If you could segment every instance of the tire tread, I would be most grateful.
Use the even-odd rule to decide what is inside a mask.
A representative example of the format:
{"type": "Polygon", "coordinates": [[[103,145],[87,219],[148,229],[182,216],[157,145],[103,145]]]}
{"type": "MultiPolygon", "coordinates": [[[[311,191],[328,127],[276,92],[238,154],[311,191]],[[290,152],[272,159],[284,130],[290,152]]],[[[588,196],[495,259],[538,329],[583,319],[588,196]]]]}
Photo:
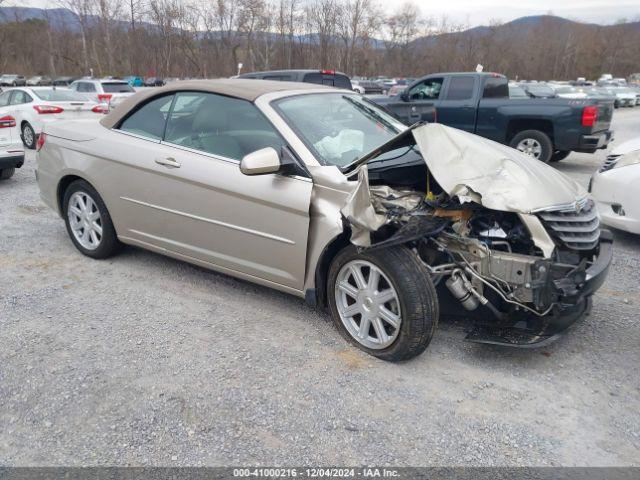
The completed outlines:
{"type": "Polygon", "coordinates": [[[532,138],[540,142],[542,149],[541,156],[538,160],[548,164],[554,152],[554,148],[553,143],[548,134],[540,130],[532,129],[519,131],[510,141],[510,147],[515,148],[524,138],[532,138]]]}
{"type": "Polygon", "coordinates": [[[107,208],[101,197],[92,185],[83,179],[76,180],[69,184],[64,193],[63,198],[63,215],[68,234],[76,248],[83,254],[94,259],[104,259],[110,257],[116,253],[121,245],[118,239],[114,226],[107,208]],[[102,222],[103,233],[100,245],[94,250],[88,250],[81,246],[76,240],[72,232],[68,218],[67,212],[69,199],[73,193],[80,190],[84,191],[90,195],[98,207],[102,222]]]}
{"type": "Polygon", "coordinates": [[[439,316],[439,307],[436,291],[428,272],[416,254],[406,247],[402,246],[381,250],[358,253],[354,247],[347,247],[336,255],[329,269],[327,292],[332,319],[343,336],[354,345],[368,353],[384,360],[397,362],[408,360],[423,353],[428,346],[436,330],[439,316]],[[402,322],[400,334],[392,345],[382,350],[368,349],[352,338],[342,323],[335,305],[333,284],[342,265],[356,257],[369,261],[382,269],[396,287],[402,310],[402,322]]]}

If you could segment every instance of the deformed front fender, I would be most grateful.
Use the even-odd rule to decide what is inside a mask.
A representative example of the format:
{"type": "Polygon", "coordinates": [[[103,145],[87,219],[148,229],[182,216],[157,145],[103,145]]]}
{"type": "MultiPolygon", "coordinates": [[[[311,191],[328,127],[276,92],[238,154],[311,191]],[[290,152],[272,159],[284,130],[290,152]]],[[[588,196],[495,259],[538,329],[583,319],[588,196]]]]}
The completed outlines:
{"type": "MultiPolygon", "coordinates": [[[[348,180],[344,174],[335,166],[318,166],[309,168],[314,184],[311,197],[309,235],[308,234],[306,269],[304,287],[305,292],[314,292],[317,288],[322,286],[316,285],[316,275],[319,264],[323,262],[323,255],[335,253],[329,246],[341,238],[345,233],[345,228],[341,211],[349,195],[357,186],[358,182],[348,180]]],[[[313,302],[308,298],[309,304],[313,302]]]]}

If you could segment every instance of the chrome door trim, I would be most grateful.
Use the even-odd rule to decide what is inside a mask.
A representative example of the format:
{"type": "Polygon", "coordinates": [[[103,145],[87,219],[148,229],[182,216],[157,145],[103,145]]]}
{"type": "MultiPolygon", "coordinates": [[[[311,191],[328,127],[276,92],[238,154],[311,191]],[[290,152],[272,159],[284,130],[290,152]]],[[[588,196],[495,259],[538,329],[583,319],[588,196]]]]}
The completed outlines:
{"type": "Polygon", "coordinates": [[[218,154],[214,154],[200,150],[178,144],[173,143],[162,140],[158,143],[165,146],[175,148],[179,150],[200,155],[233,164],[239,165],[240,161],[232,158],[223,156],[218,154]]]}
{"type": "Polygon", "coordinates": [[[156,144],[161,144],[160,140],[151,139],[151,138],[125,131],[119,129],[113,128],[114,129],[109,129],[113,132],[114,132],[132,137],[150,142],[156,144]]]}
{"type": "Polygon", "coordinates": [[[121,196],[120,199],[129,202],[162,211],[178,215],[192,219],[228,228],[275,241],[291,245],[295,245],[295,242],[289,239],[260,231],[208,218],[199,216],[176,210],[156,205],[126,197],[121,196]]]}

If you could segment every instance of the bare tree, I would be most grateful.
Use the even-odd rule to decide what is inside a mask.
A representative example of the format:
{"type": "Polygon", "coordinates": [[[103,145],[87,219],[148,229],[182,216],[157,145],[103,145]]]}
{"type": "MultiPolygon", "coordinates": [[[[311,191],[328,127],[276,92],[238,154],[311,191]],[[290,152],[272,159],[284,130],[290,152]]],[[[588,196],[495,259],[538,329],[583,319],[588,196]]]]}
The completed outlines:
{"type": "Polygon", "coordinates": [[[424,17],[414,3],[403,3],[388,16],[382,14],[376,0],[51,0],[59,6],[67,7],[74,22],[61,23],[64,16],[46,9],[42,20],[24,19],[18,12],[10,18],[5,15],[0,25],[0,69],[26,74],[88,74],[92,68],[99,75],[152,74],[170,76],[229,76],[235,74],[238,62],[245,63],[247,69],[306,68],[338,68],[352,75],[416,76],[446,70],[471,70],[480,62],[486,69],[522,78],[565,79],[581,76],[593,78],[606,71],[622,77],[640,71],[640,32],[635,24],[622,21],[614,25],[599,26],[568,21],[545,15],[535,24],[491,22],[489,26],[471,30],[463,23],[453,22],[445,17],[437,19],[424,17]]]}
{"type": "Polygon", "coordinates": [[[100,23],[100,32],[102,36],[101,49],[105,54],[106,58],[106,64],[105,68],[107,72],[112,72],[114,68],[114,52],[112,38],[112,30],[117,22],[122,16],[123,10],[123,0],[94,0],[96,13],[99,15],[100,23]]]}
{"type": "Polygon", "coordinates": [[[330,49],[335,38],[337,26],[337,22],[342,12],[342,5],[336,0],[314,0],[308,8],[307,13],[309,22],[308,26],[310,35],[313,31],[317,36],[319,49],[318,56],[318,65],[322,68],[330,66],[330,49]]]}
{"type": "Polygon", "coordinates": [[[411,45],[418,37],[422,26],[424,25],[424,20],[415,4],[410,2],[405,2],[391,15],[387,18],[385,26],[386,26],[387,38],[385,44],[387,52],[387,57],[394,69],[407,71],[411,67],[414,50],[411,45]]]}
{"type": "Polygon", "coordinates": [[[156,63],[161,65],[161,72],[167,76],[171,73],[175,44],[175,40],[176,24],[179,13],[179,0],[151,0],[149,4],[149,14],[150,18],[156,26],[161,45],[160,56],[156,58],[156,63]]]}
{"type": "Polygon", "coordinates": [[[372,0],[347,0],[343,7],[339,20],[339,33],[343,46],[343,55],[342,68],[352,75],[356,73],[356,51],[359,44],[363,51],[368,49],[375,34],[380,28],[382,23],[381,20],[382,15],[377,4],[372,0]]]}
{"type": "Polygon", "coordinates": [[[63,7],[68,9],[74,16],[77,21],[81,39],[83,65],[84,75],[88,74],[90,70],[89,65],[89,57],[87,37],[87,32],[89,28],[89,23],[92,12],[92,0],[58,0],[59,4],[63,7]]]}

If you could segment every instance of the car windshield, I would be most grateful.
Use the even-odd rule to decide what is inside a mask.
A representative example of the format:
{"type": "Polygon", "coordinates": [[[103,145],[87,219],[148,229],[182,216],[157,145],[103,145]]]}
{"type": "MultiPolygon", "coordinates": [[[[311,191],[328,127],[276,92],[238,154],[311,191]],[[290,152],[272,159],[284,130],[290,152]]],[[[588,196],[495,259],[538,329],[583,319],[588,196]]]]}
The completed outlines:
{"type": "MultiPolygon", "coordinates": [[[[349,164],[390,140],[407,128],[374,104],[358,96],[338,93],[332,94],[310,94],[288,97],[274,102],[274,107],[311,150],[322,164],[344,166],[349,164]]],[[[385,156],[392,157],[395,152],[388,152],[385,156]]]]}
{"type": "Polygon", "coordinates": [[[82,95],[70,90],[66,90],[56,89],[50,88],[52,89],[41,89],[33,90],[34,94],[40,99],[46,101],[55,101],[59,102],[64,101],[77,101],[82,102],[86,101],[86,97],[82,95]]]}
{"type": "Polygon", "coordinates": [[[102,82],[102,86],[105,93],[124,93],[135,92],[131,85],[125,82],[102,82]]]}

